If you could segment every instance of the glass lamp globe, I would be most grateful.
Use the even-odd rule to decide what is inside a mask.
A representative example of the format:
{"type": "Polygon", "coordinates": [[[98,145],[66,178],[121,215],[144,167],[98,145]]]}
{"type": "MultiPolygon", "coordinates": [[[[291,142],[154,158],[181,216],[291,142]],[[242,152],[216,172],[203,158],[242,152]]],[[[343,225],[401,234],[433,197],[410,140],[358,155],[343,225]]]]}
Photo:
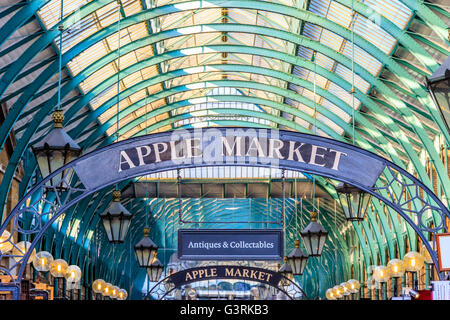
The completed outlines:
{"type": "Polygon", "coordinates": [[[406,254],[403,259],[404,266],[406,271],[414,272],[418,272],[424,265],[424,262],[425,258],[419,253],[415,251],[411,251],[406,254]]]}
{"type": "Polygon", "coordinates": [[[121,300],[125,300],[127,299],[127,295],[128,295],[126,290],[124,289],[120,289],[119,295],[119,299],[121,300]]]}
{"type": "MultiPolygon", "coordinates": [[[[17,243],[15,247],[13,248],[12,253],[12,254],[17,256],[18,257],[13,257],[16,262],[19,262],[27,252],[31,246],[31,243],[27,241],[22,241],[18,243],[17,243]]],[[[33,249],[29,258],[27,262],[26,261],[27,264],[32,262],[35,257],[36,253],[36,249],[33,249]]]]}
{"type": "Polygon", "coordinates": [[[5,229],[0,237],[0,251],[2,254],[6,254],[7,253],[13,249],[12,238],[10,232],[6,230],[5,229]]]}
{"type": "MultiPolygon", "coordinates": [[[[79,146],[64,130],[62,125],[64,121],[64,114],[62,110],[55,110],[52,114],[52,119],[54,123],[54,129],[39,142],[31,147],[36,159],[42,177],[44,178],[73,160],[79,157],[82,150],[79,146]]],[[[70,183],[74,172],[73,170],[68,169],[62,171],[51,179],[50,180],[50,185],[60,189],[65,190],[70,183]]]]}
{"type": "Polygon", "coordinates": [[[111,298],[115,299],[119,298],[120,290],[120,288],[116,286],[113,286],[112,289],[111,298]]]}
{"type": "Polygon", "coordinates": [[[360,284],[359,281],[358,281],[354,279],[351,279],[346,282],[349,284],[350,289],[349,289],[351,293],[356,293],[358,292],[360,288],[360,284]]]}
{"type": "Polygon", "coordinates": [[[395,278],[403,276],[405,269],[403,261],[399,259],[393,259],[389,261],[387,265],[387,269],[390,275],[390,276],[395,278]]]}
{"type": "Polygon", "coordinates": [[[390,277],[389,270],[387,267],[383,266],[376,266],[373,271],[373,277],[376,282],[380,283],[384,283],[388,281],[390,277]]]}
{"type": "Polygon", "coordinates": [[[112,294],[113,289],[113,285],[110,283],[106,283],[103,289],[103,293],[102,291],[103,296],[110,297],[112,294]]]}
{"type": "Polygon", "coordinates": [[[334,295],[333,290],[334,289],[330,288],[327,290],[326,291],[325,295],[328,300],[336,300],[336,297],[334,295]]]}
{"type": "Polygon", "coordinates": [[[341,291],[339,286],[334,286],[332,289],[332,291],[334,295],[335,298],[338,299],[343,297],[342,291],[341,291]]]}
{"type": "Polygon", "coordinates": [[[93,282],[92,286],[92,290],[95,292],[93,293],[103,293],[103,290],[106,284],[106,282],[102,279],[97,279],[93,282]]]}
{"type": "Polygon", "coordinates": [[[50,267],[50,263],[55,260],[54,259],[53,257],[49,252],[45,251],[39,251],[35,256],[35,257],[32,262],[35,269],[40,272],[45,272],[49,271],[50,267]]]}
{"type": "Polygon", "coordinates": [[[73,282],[75,283],[80,281],[82,274],[81,270],[78,266],[74,265],[70,265],[67,269],[65,276],[66,280],[69,282],[73,282]]]}
{"type": "Polygon", "coordinates": [[[51,275],[56,278],[61,278],[65,277],[68,267],[68,265],[66,261],[62,259],[56,259],[50,263],[49,267],[51,275]]]}
{"type": "Polygon", "coordinates": [[[351,294],[350,289],[350,285],[346,282],[341,283],[340,285],[343,289],[343,295],[346,296],[350,295],[351,294]]]}

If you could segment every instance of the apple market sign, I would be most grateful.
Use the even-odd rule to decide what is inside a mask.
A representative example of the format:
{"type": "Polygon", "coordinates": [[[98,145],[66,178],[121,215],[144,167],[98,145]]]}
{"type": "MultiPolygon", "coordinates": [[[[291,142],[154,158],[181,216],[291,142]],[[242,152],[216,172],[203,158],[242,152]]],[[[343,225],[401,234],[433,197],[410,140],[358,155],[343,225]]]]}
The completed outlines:
{"type": "Polygon", "coordinates": [[[374,185],[385,165],[381,160],[373,158],[368,152],[344,143],[316,136],[287,131],[249,128],[208,128],[202,129],[179,130],[130,139],[122,143],[112,144],[110,148],[105,148],[76,164],[75,170],[85,186],[92,189],[126,179],[155,172],[191,167],[214,166],[254,166],[280,168],[317,174],[370,188],[374,185]]]}

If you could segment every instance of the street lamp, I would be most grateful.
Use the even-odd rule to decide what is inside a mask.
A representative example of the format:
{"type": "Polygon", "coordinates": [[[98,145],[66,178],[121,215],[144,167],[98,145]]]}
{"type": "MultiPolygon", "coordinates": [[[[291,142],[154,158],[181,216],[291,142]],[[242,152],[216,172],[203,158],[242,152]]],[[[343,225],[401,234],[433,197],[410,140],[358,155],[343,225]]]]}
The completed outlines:
{"type": "MultiPolygon", "coordinates": [[[[33,146],[31,147],[34,154],[42,177],[44,178],[55,171],[78,157],[82,151],[78,144],[64,131],[62,124],[64,120],[64,114],[62,110],[55,110],[52,115],[52,119],[54,123],[54,129],[42,140],[33,146]]],[[[70,183],[74,170],[68,169],[58,174],[50,180],[50,185],[61,190],[66,190],[70,183]],[[64,184],[65,180],[66,187],[64,184]]]]}
{"type": "Polygon", "coordinates": [[[50,267],[50,263],[54,261],[53,257],[49,252],[45,251],[39,251],[35,256],[32,262],[34,268],[39,272],[45,272],[49,271],[50,267]]]}
{"type": "Polygon", "coordinates": [[[381,287],[381,294],[383,297],[383,286],[387,283],[390,278],[390,275],[389,270],[387,267],[383,266],[379,265],[381,266],[376,266],[373,270],[373,277],[377,284],[379,284],[381,287]]]}
{"type": "Polygon", "coordinates": [[[111,296],[112,299],[118,299],[120,294],[120,288],[117,286],[113,286],[111,296]]]}
{"type": "Polygon", "coordinates": [[[336,299],[342,298],[343,296],[340,286],[334,286],[332,289],[333,294],[336,299]]]}
{"type": "Polygon", "coordinates": [[[424,265],[425,261],[424,263],[425,258],[420,253],[415,251],[411,251],[406,254],[403,259],[404,266],[406,272],[410,272],[411,274],[412,287],[417,290],[417,286],[415,285],[414,276],[415,273],[420,271],[424,265]]]}
{"type": "Polygon", "coordinates": [[[120,190],[113,190],[113,201],[110,205],[108,209],[104,212],[100,214],[100,218],[102,219],[103,225],[108,237],[109,242],[114,243],[123,243],[125,239],[132,218],[132,214],[121,204],[120,199],[121,194],[120,190]]]}
{"type": "Polygon", "coordinates": [[[150,232],[150,228],[144,228],[144,236],[134,247],[135,253],[140,267],[150,267],[156,258],[158,247],[149,237],[150,232]]]}
{"type": "Polygon", "coordinates": [[[5,229],[0,237],[0,252],[1,254],[5,254],[12,250],[14,246],[13,245],[12,240],[13,240],[9,231],[6,230],[5,229]]]}
{"type": "Polygon", "coordinates": [[[437,70],[426,80],[428,89],[433,100],[435,104],[439,110],[442,118],[446,126],[449,133],[450,133],[450,57],[448,57],[437,70]]]}
{"type": "MultiPolygon", "coordinates": [[[[66,261],[62,259],[57,259],[52,261],[49,265],[49,270],[51,274],[56,280],[56,289],[55,287],[56,294],[58,299],[61,299],[60,290],[59,291],[59,286],[61,279],[65,277],[68,267],[68,265],[66,261]]],[[[63,291],[63,296],[64,298],[65,294],[63,291]]]]}
{"type": "Polygon", "coordinates": [[[372,197],[370,194],[358,188],[348,184],[344,183],[340,183],[336,188],[342,208],[344,212],[345,216],[348,221],[360,221],[364,220],[368,207],[372,197]]]}
{"type": "Polygon", "coordinates": [[[333,290],[334,289],[330,288],[328,290],[327,288],[325,295],[328,300],[336,300],[336,298],[333,292],[333,290]]]}
{"type": "Polygon", "coordinates": [[[347,283],[349,282],[344,282],[339,285],[342,287],[344,299],[348,299],[346,298],[351,294],[350,289],[350,284],[347,283]]]}
{"type": "Polygon", "coordinates": [[[289,280],[291,280],[292,281],[294,276],[290,265],[288,262],[288,259],[286,255],[284,258],[284,263],[281,267],[278,272],[282,275],[284,276],[280,281],[282,286],[289,286],[290,282],[289,280]]]}
{"type": "Polygon", "coordinates": [[[126,300],[126,299],[128,295],[126,290],[124,289],[120,289],[119,294],[119,295],[118,299],[121,300],[126,300]]]}
{"type": "Polygon", "coordinates": [[[96,295],[95,296],[96,299],[94,300],[98,300],[101,296],[103,292],[104,287],[106,286],[106,282],[102,279],[98,279],[94,281],[92,285],[92,289],[96,295]]]}
{"type": "Polygon", "coordinates": [[[320,256],[323,250],[323,247],[329,233],[316,221],[318,216],[317,212],[312,211],[310,215],[311,215],[311,221],[309,224],[300,234],[304,242],[306,248],[308,252],[309,256],[320,256]]]}
{"type": "Polygon", "coordinates": [[[113,285],[110,283],[106,283],[104,287],[103,288],[102,295],[105,297],[111,297],[113,289],[113,285]]]}
{"type": "Polygon", "coordinates": [[[160,259],[156,259],[156,261],[148,267],[146,268],[149,279],[152,282],[158,282],[161,276],[164,267],[159,260],[160,259]]]}
{"type": "Polygon", "coordinates": [[[294,240],[295,247],[288,256],[288,261],[291,267],[291,268],[293,275],[302,275],[306,266],[308,258],[308,256],[302,252],[299,248],[300,242],[299,240],[294,240]]]}
{"type": "Polygon", "coordinates": [[[404,264],[402,260],[398,259],[393,259],[388,262],[387,267],[388,273],[389,273],[393,280],[392,279],[394,286],[394,292],[395,296],[398,296],[398,278],[402,277],[405,271],[404,264]]]}
{"type": "Polygon", "coordinates": [[[354,294],[358,293],[360,288],[360,282],[354,279],[351,279],[346,282],[349,284],[349,288],[351,295],[352,293],[352,297],[354,300],[354,294]]]}

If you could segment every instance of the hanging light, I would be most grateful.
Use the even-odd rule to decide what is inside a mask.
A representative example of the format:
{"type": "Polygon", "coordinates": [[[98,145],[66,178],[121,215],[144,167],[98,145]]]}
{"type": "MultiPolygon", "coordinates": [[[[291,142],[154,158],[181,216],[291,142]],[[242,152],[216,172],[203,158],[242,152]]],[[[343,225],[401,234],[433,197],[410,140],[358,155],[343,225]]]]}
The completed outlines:
{"type": "Polygon", "coordinates": [[[278,272],[282,275],[284,276],[280,281],[281,285],[284,286],[289,286],[290,284],[290,280],[292,281],[294,277],[290,264],[288,262],[288,258],[286,255],[284,258],[284,263],[281,267],[278,272]]]}
{"type": "Polygon", "coordinates": [[[358,188],[345,183],[339,183],[336,188],[337,194],[338,192],[340,202],[346,218],[349,221],[360,221],[364,220],[368,207],[372,197],[370,194],[358,188]]]}
{"type": "Polygon", "coordinates": [[[295,247],[288,256],[287,258],[291,268],[293,275],[302,275],[306,266],[308,258],[308,256],[302,252],[299,248],[300,242],[299,240],[295,240],[294,243],[295,247]]]}
{"type": "Polygon", "coordinates": [[[154,263],[153,263],[148,267],[146,269],[149,279],[152,282],[158,282],[161,277],[164,267],[159,260],[160,259],[156,259],[154,263]]]}
{"type": "Polygon", "coordinates": [[[109,242],[114,243],[123,243],[125,239],[132,218],[132,214],[121,204],[120,199],[121,194],[120,190],[113,190],[113,201],[105,212],[101,213],[100,217],[102,220],[104,228],[108,237],[109,242]]]}
{"type": "Polygon", "coordinates": [[[94,281],[92,285],[92,290],[96,293],[98,294],[103,293],[103,290],[106,285],[106,282],[102,279],[98,279],[94,281]]]}
{"type": "Polygon", "coordinates": [[[35,269],[40,272],[45,272],[49,271],[50,267],[50,263],[54,261],[53,257],[49,252],[45,251],[41,251],[36,254],[35,257],[32,262],[35,269]]]}
{"type": "MultiPolygon", "coordinates": [[[[55,110],[52,115],[52,119],[54,123],[54,129],[42,140],[33,146],[31,147],[34,154],[42,177],[44,178],[58,169],[77,158],[81,153],[81,149],[77,143],[64,131],[62,124],[64,120],[64,114],[62,110],[55,110]]],[[[50,180],[50,186],[56,187],[61,190],[65,190],[69,185],[74,171],[68,168],[57,175],[50,180]]]]}
{"type": "Polygon", "coordinates": [[[5,254],[12,250],[14,246],[13,247],[12,238],[10,232],[6,230],[5,229],[0,237],[0,253],[5,254]]]}
{"type": "Polygon", "coordinates": [[[442,64],[427,80],[427,87],[434,102],[440,112],[442,119],[446,126],[449,133],[450,133],[450,57],[448,57],[442,64]]]}
{"type": "Polygon", "coordinates": [[[144,230],[144,236],[134,247],[135,253],[140,267],[150,267],[156,258],[158,247],[149,237],[150,229],[146,227],[144,230]]]}
{"type": "Polygon", "coordinates": [[[76,283],[80,281],[82,274],[81,270],[78,266],[74,265],[70,265],[67,269],[65,276],[67,282],[76,283]]]}
{"type": "Polygon", "coordinates": [[[425,260],[424,256],[417,252],[413,251],[411,251],[406,254],[403,259],[404,266],[406,271],[413,272],[417,272],[421,270],[421,269],[424,265],[424,260],[425,260]]]}
{"type": "Polygon", "coordinates": [[[311,221],[309,224],[300,234],[304,242],[304,244],[308,252],[309,256],[320,256],[323,250],[323,247],[329,233],[317,222],[318,213],[312,210],[311,215],[311,221]]]}

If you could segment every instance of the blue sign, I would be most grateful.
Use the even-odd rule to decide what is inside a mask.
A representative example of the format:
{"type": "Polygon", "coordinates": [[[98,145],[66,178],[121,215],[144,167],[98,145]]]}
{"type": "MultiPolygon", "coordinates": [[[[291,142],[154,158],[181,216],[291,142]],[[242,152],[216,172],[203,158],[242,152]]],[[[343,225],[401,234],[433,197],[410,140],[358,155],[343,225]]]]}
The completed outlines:
{"type": "Polygon", "coordinates": [[[204,229],[200,230],[196,229],[178,229],[178,257],[182,260],[282,260],[283,256],[283,229],[204,229]]]}
{"type": "Polygon", "coordinates": [[[212,166],[255,166],[277,168],[307,172],[346,181],[351,184],[372,188],[386,164],[368,152],[347,144],[322,137],[286,131],[248,128],[207,128],[201,129],[178,130],[139,137],[114,144],[109,147],[91,153],[90,157],[78,160],[74,168],[85,187],[93,189],[112,184],[118,181],[155,172],[191,167],[212,166]]]}

